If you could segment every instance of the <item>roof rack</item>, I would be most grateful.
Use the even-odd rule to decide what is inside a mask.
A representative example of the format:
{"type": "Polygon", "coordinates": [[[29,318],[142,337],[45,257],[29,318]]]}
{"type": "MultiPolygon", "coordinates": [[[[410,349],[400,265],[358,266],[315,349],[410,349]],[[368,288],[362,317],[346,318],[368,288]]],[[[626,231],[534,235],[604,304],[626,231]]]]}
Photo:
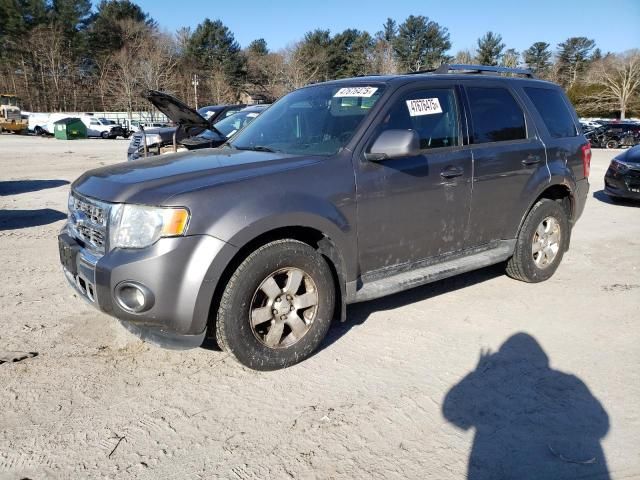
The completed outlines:
{"type": "Polygon", "coordinates": [[[522,75],[529,78],[536,78],[530,69],[523,69],[506,67],[479,65],[457,64],[442,64],[437,69],[429,70],[424,70],[410,73],[425,73],[446,74],[450,72],[457,72],[471,74],[501,74],[505,73],[518,75],[522,75]]]}

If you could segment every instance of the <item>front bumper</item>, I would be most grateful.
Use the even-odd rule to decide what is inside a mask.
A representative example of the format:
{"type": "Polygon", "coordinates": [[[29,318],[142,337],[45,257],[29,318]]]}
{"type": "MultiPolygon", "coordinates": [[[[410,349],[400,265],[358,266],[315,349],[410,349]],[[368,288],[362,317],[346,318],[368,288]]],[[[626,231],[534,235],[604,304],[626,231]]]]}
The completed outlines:
{"type": "Polygon", "coordinates": [[[635,200],[640,200],[640,172],[632,171],[625,174],[618,174],[614,169],[609,168],[605,175],[604,181],[605,183],[605,193],[611,196],[635,200]]]}
{"type": "Polygon", "coordinates": [[[203,235],[161,239],[152,246],[144,249],[115,249],[101,257],[96,257],[68,234],[65,226],[59,237],[63,270],[68,281],[83,298],[101,311],[119,319],[128,330],[145,340],[166,348],[184,349],[198,347],[204,342],[212,298],[219,279],[228,261],[235,254],[236,248],[214,237],[203,235]],[[126,310],[116,298],[116,288],[123,282],[132,282],[143,286],[152,293],[150,307],[139,313],[126,310]]]}

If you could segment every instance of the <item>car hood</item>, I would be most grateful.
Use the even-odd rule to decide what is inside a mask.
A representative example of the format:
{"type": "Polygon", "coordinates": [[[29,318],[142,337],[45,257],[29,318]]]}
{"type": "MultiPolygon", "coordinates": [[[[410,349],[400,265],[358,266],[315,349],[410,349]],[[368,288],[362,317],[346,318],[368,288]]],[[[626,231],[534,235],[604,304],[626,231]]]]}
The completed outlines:
{"type": "Polygon", "coordinates": [[[85,196],[107,202],[155,205],[171,205],[171,197],[187,192],[202,189],[219,184],[235,182],[262,175],[267,175],[320,162],[320,157],[299,156],[276,153],[226,149],[208,149],[167,155],[90,170],[77,179],[72,185],[73,190],[85,196]]]}
{"type": "Polygon", "coordinates": [[[616,157],[616,159],[633,164],[637,164],[638,167],[640,167],[640,144],[624,151],[623,153],[616,157]]]}
{"type": "Polygon", "coordinates": [[[148,100],[159,110],[171,120],[177,124],[204,128],[208,128],[210,124],[208,120],[201,116],[198,112],[174,97],[165,93],[153,90],[148,90],[144,96],[148,100]]]}

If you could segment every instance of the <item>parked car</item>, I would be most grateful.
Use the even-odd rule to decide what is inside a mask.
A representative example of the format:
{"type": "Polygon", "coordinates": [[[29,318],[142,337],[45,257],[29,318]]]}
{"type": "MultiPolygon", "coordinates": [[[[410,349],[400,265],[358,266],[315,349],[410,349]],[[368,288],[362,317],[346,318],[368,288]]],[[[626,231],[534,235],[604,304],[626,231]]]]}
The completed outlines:
{"type": "Polygon", "coordinates": [[[611,123],[595,129],[584,133],[589,142],[593,148],[605,148],[612,149],[624,147],[631,147],[640,144],[640,125],[633,123],[611,123]]]}
{"type": "Polygon", "coordinates": [[[220,120],[239,111],[247,105],[242,104],[232,105],[223,105],[203,107],[196,111],[176,98],[165,93],[151,90],[144,95],[153,105],[170,119],[176,126],[171,127],[147,129],[137,132],[133,135],[127,153],[127,159],[131,161],[146,156],[151,156],[174,152],[174,136],[176,143],[190,136],[198,135],[220,120]]]}
{"type": "Polygon", "coordinates": [[[37,135],[46,135],[47,133],[46,129],[50,114],[48,113],[30,113],[28,117],[28,131],[37,135]]]}
{"type": "Polygon", "coordinates": [[[79,117],[87,127],[87,133],[89,137],[100,137],[106,139],[115,139],[120,131],[113,132],[115,125],[105,118],[99,118],[92,115],[83,115],[79,117]]]}
{"type": "Polygon", "coordinates": [[[601,126],[603,125],[597,121],[589,120],[580,120],[580,123],[583,127],[583,129],[592,130],[601,126]]]}
{"type": "Polygon", "coordinates": [[[195,150],[205,148],[213,148],[218,147],[223,144],[236,133],[249,124],[263,112],[270,105],[263,104],[257,105],[249,106],[221,120],[213,125],[212,129],[203,132],[193,137],[187,137],[179,143],[188,150],[195,150]]]}
{"type": "Polygon", "coordinates": [[[86,172],[70,188],[68,221],[59,236],[60,257],[66,277],[79,294],[99,309],[119,319],[124,327],[146,340],[170,348],[199,347],[207,335],[215,337],[221,348],[252,369],[267,370],[286,367],[309,357],[322,341],[334,317],[346,319],[346,304],[368,300],[504,261],[509,276],[529,283],[550,279],[568,248],[573,226],[582,214],[589,186],[591,147],[579,129],[578,118],[561,87],[535,78],[528,71],[498,67],[445,65],[434,72],[402,75],[359,77],[311,85],[285,95],[220,148],[173,154],[154,160],[113,165],[86,172]]]}
{"type": "Polygon", "coordinates": [[[622,199],[640,200],[640,144],[627,150],[615,157],[611,162],[604,178],[605,184],[605,193],[614,201],[622,199]]]}

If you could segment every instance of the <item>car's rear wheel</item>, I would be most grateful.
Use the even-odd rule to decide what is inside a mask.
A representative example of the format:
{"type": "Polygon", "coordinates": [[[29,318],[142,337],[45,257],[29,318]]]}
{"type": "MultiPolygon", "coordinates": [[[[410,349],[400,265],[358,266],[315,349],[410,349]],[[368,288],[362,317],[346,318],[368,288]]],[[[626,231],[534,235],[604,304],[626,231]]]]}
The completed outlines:
{"type": "Polygon", "coordinates": [[[523,224],[517,239],[514,253],[507,265],[507,274],[513,278],[531,283],[544,281],[551,277],[557,269],[568,246],[570,225],[566,209],[558,202],[548,199],[541,199],[532,207],[523,224]]]}
{"type": "Polygon", "coordinates": [[[255,370],[274,370],[292,365],[309,357],[319,345],[328,331],[334,313],[335,295],[332,275],[326,260],[311,246],[297,240],[278,240],[262,246],[247,257],[236,270],[226,286],[221,298],[216,321],[216,339],[219,346],[245,365],[255,370]]]}
{"type": "Polygon", "coordinates": [[[606,148],[609,149],[613,149],[618,148],[619,145],[617,141],[615,140],[608,140],[605,145],[606,148]]]}
{"type": "Polygon", "coordinates": [[[108,132],[104,131],[106,132],[101,132],[101,137],[104,139],[108,139],[109,137],[109,132],[108,132]]]}

